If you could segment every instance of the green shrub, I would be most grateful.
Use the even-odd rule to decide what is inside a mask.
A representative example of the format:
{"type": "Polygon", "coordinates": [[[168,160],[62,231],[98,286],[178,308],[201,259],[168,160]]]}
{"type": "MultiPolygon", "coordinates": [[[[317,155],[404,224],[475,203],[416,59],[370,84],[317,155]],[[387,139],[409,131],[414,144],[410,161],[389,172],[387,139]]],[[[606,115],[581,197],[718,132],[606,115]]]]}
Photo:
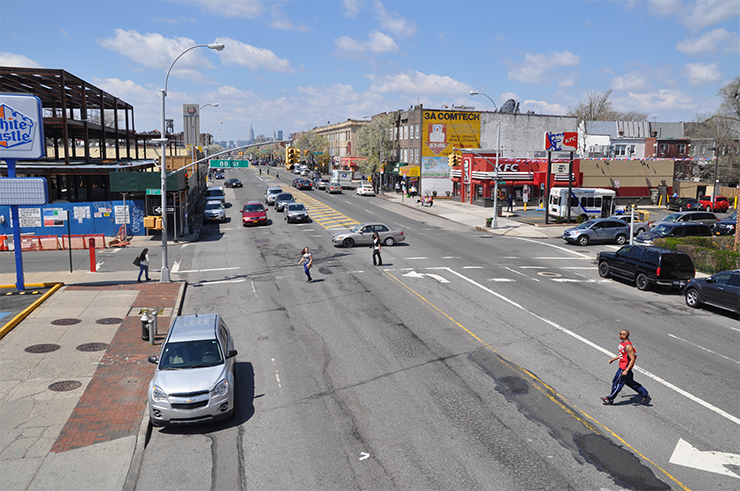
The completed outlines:
{"type": "Polygon", "coordinates": [[[586,220],[584,220],[584,215],[578,215],[578,217],[576,219],[576,223],[582,223],[586,220]]]}
{"type": "Polygon", "coordinates": [[[664,238],[656,239],[654,245],[684,252],[691,257],[697,270],[709,274],[727,270],[740,269],[740,252],[734,250],[734,237],[730,236],[709,237],[664,238]]]}

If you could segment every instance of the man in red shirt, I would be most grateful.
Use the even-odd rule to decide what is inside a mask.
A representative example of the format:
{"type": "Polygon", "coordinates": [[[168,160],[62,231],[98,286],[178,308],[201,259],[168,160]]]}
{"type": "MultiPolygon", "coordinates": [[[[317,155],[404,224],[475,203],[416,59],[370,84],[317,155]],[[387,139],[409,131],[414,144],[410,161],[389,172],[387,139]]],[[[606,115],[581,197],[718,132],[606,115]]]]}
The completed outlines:
{"type": "Polygon", "coordinates": [[[629,338],[630,334],[628,330],[621,330],[619,334],[620,341],[619,350],[619,355],[609,360],[610,364],[619,359],[619,367],[612,381],[612,391],[609,396],[601,398],[605,405],[612,405],[615,398],[625,385],[636,391],[641,397],[640,404],[645,404],[649,402],[650,398],[647,390],[640,384],[634,381],[632,370],[636,362],[637,354],[629,338]]]}

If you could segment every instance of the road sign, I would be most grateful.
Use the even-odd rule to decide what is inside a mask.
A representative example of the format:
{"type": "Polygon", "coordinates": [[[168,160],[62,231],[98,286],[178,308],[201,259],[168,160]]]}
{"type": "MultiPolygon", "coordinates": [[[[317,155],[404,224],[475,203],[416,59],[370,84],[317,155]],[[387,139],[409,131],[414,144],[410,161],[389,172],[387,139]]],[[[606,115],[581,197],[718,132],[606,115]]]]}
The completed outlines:
{"type": "Polygon", "coordinates": [[[217,160],[209,160],[209,168],[244,168],[249,167],[249,161],[247,160],[225,159],[217,160]]]}
{"type": "Polygon", "coordinates": [[[146,195],[160,195],[161,197],[161,189],[146,189],[146,195]]]}
{"type": "Polygon", "coordinates": [[[506,185],[506,181],[499,181],[496,183],[500,186],[506,185]]]}
{"type": "MultiPolygon", "coordinates": [[[[157,206],[153,208],[153,212],[156,214],[162,215],[161,214],[161,210],[162,210],[161,206],[157,206]]],[[[167,211],[168,213],[172,213],[175,211],[174,207],[167,207],[167,211]]]]}

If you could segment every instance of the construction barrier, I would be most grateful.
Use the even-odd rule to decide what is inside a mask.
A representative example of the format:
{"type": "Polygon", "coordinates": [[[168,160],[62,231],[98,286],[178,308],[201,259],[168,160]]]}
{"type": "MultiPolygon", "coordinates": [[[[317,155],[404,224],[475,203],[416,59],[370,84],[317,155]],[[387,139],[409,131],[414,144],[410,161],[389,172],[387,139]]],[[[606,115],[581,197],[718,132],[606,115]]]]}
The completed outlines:
{"type": "MultiPolygon", "coordinates": [[[[89,240],[93,238],[94,244],[96,249],[106,249],[105,238],[104,234],[92,234],[88,235],[72,235],[71,238],[67,236],[21,236],[21,251],[38,251],[65,250],[69,249],[70,243],[73,250],[83,250],[88,249],[89,240]]],[[[4,244],[5,248],[0,250],[14,250],[14,245],[12,240],[8,240],[7,236],[0,236],[0,244],[4,244]]]]}

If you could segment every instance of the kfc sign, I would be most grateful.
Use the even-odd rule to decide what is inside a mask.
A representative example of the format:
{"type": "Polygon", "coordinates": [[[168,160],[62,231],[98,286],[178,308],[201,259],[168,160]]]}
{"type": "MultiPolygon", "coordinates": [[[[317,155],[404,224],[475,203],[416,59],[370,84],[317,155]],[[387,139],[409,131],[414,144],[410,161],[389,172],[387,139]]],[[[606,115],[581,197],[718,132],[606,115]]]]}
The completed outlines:
{"type": "Polygon", "coordinates": [[[577,147],[578,139],[577,132],[571,132],[553,133],[545,132],[545,151],[577,151],[577,147]]]}

